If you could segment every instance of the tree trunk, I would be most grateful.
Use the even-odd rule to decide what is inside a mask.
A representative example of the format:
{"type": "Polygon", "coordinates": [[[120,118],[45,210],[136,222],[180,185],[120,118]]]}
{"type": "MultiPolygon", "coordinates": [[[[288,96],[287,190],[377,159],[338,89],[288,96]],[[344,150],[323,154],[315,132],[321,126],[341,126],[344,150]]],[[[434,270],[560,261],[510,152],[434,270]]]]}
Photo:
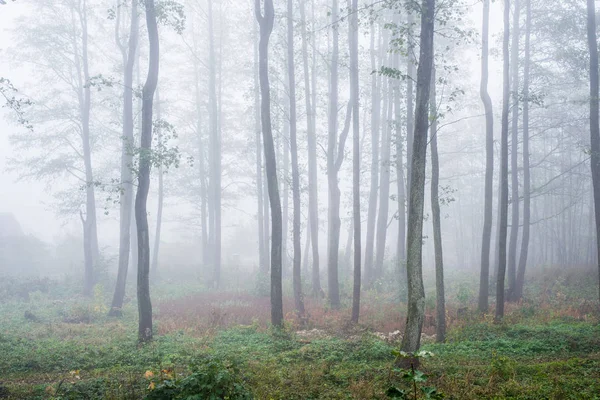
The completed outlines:
{"type": "MultiPolygon", "coordinates": [[[[414,93],[415,61],[412,56],[414,47],[413,43],[409,40],[408,44],[407,71],[407,96],[406,100],[407,110],[407,187],[408,201],[410,204],[411,197],[410,193],[412,174],[412,158],[414,135],[414,121],[415,117],[414,110],[414,93]]],[[[413,26],[415,23],[413,14],[409,11],[408,16],[408,24],[410,30],[415,31],[413,26]]],[[[408,203],[407,210],[410,206],[408,203]]]]}
{"type": "Polygon", "coordinates": [[[268,188],[271,211],[272,229],[271,252],[271,323],[278,328],[283,326],[282,274],[281,266],[282,262],[281,246],[282,242],[282,215],[277,176],[275,153],[271,122],[271,106],[269,76],[268,71],[269,64],[268,51],[269,40],[273,29],[274,15],[273,0],[264,0],[264,16],[261,10],[261,0],[255,0],[255,7],[256,17],[260,27],[259,58],[259,74],[262,103],[261,108],[261,116],[264,150],[268,183],[268,188]]]}
{"type": "Polygon", "coordinates": [[[489,10],[490,4],[489,0],[484,0],[483,5],[482,50],[480,97],[483,103],[485,111],[486,129],[486,157],[484,207],[484,220],[482,237],[480,282],[478,308],[481,313],[487,312],[489,307],[489,278],[490,258],[491,236],[492,227],[493,185],[494,154],[493,131],[494,119],[491,99],[488,92],[488,80],[489,28],[489,10]]]}
{"type": "Polygon", "coordinates": [[[290,124],[290,144],[292,175],[293,207],[293,246],[294,250],[293,261],[293,288],[296,310],[299,316],[303,316],[305,312],[302,290],[301,275],[301,237],[300,232],[301,228],[300,189],[298,160],[297,137],[296,94],[295,90],[296,84],[295,74],[294,51],[293,12],[293,0],[287,0],[288,21],[287,32],[288,80],[289,84],[290,124]]]}
{"type": "Polygon", "coordinates": [[[149,190],[151,161],[149,158],[152,142],[153,114],[153,101],[158,79],[159,67],[159,39],[154,0],[146,0],[145,4],[146,12],[146,20],[149,42],[149,66],[147,79],[143,88],[142,96],[143,100],[142,117],[141,150],[139,163],[138,186],[135,202],[135,211],[137,224],[138,246],[138,264],[137,291],[139,320],[138,333],[138,341],[145,342],[152,340],[153,335],[152,328],[152,309],[149,286],[150,252],[147,213],[147,198],[149,190]]]}
{"type": "Polygon", "coordinates": [[[514,300],[518,301],[522,299],[526,266],[528,258],[529,239],[530,233],[531,193],[530,163],[529,154],[529,91],[530,69],[530,45],[531,23],[531,0],[526,0],[526,24],[525,45],[524,66],[523,89],[523,228],[519,262],[514,295],[514,300]]]}
{"type": "MultiPolygon", "coordinates": [[[[599,92],[598,59],[595,4],[594,0],[587,0],[587,30],[588,44],[590,55],[590,131],[591,153],[591,163],[593,186],[596,227],[596,240],[598,255],[598,260],[600,260],[600,137],[599,114],[599,92]]],[[[599,266],[598,264],[600,278],[600,263],[599,266]]]]}
{"type": "Polygon", "coordinates": [[[340,225],[339,209],[340,203],[340,191],[338,181],[338,175],[334,168],[337,137],[338,89],[339,45],[338,8],[338,0],[332,0],[331,16],[333,37],[332,42],[331,67],[330,76],[329,99],[328,139],[327,158],[328,194],[328,295],[330,304],[334,309],[340,305],[339,297],[338,268],[340,225]]]}
{"type": "MultiPolygon", "coordinates": [[[[164,175],[162,165],[159,165],[158,170],[158,203],[156,225],[152,259],[152,266],[151,268],[153,276],[156,276],[158,265],[158,261],[160,244],[162,221],[164,198],[164,175]]],[[[156,117],[157,121],[161,122],[161,108],[159,90],[157,87],[156,94],[156,117]]],[[[157,138],[159,145],[162,143],[162,133],[159,127],[157,134],[157,138]]]]}
{"type": "MultiPolygon", "coordinates": [[[[86,192],[85,219],[82,220],[85,225],[84,230],[84,254],[89,253],[85,256],[84,295],[91,296],[94,284],[94,272],[95,266],[99,258],[99,251],[97,231],[96,204],[95,206],[95,184],[93,175],[91,153],[90,113],[91,111],[91,88],[88,84],[90,77],[89,73],[87,5],[85,0],[77,7],[77,12],[81,29],[81,63],[76,56],[76,65],[78,76],[80,89],[78,98],[80,111],[82,134],[82,144],[86,184],[86,192]]],[[[74,42],[74,50],[77,54],[77,43],[74,42]]]]}
{"type": "MultiPolygon", "coordinates": [[[[417,74],[417,83],[414,138],[412,158],[407,243],[408,311],[404,336],[402,342],[401,349],[406,352],[414,352],[419,349],[425,308],[425,297],[422,273],[422,242],[425,180],[427,136],[429,126],[428,111],[428,105],[434,53],[433,42],[434,30],[435,0],[422,0],[421,11],[420,55],[417,74]]],[[[418,359],[406,360],[404,364],[418,364],[418,359]]]]}
{"type": "Polygon", "coordinates": [[[358,0],[352,0],[351,13],[349,21],[350,85],[351,100],[353,109],[352,113],[353,137],[353,199],[354,257],[353,290],[352,313],[351,319],[353,323],[358,323],[360,308],[361,274],[361,224],[360,201],[360,144],[359,121],[359,73],[358,50],[358,0]]]}
{"type": "Polygon", "coordinates": [[[430,102],[431,124],[431,164],[432,168],[431,189],[431,198],[435,262],[436,288],[436,340],[439,344],[445,341],[446,322],[445,319],[445,297],[444,276],[443,257],[439,192],[439,163],[437,138],[438,118],[436,98],[436,72],[434,67],[432,74],[430,102]]]}
{"type": "Polygon", "coordinates": [[[509,291],[508,300],[510,301],[514,300],[514,294],[516,278],[516,268],[517,246],[519,226],[519,202],[518,179],[518,142],[519,108],[519,65],[518,61],[519,57],[519,37],[520,11],[519,0],[514,0],[513,24],[512,43],[512,104],[511,108],[512,112],[511,145],[511,232],[509,242],[507,271],[509,291]]]}
{"type": "Polygon", "coordinates": [[[213,4],[214,0],[209,0],[208,5],[209,54],[209,114],[210,136],[210,144],[209,163],[210,161],[211,192],[213,212],[213,226],[214,230],[211,234],[213,239],[211,260],[212,264],[212,272],[213,284],[215,288],[219,288],[220,284],[221,264],[221,142],[218,115],[218,104],[216,86],[216,62],[213,20],[213,4]]]}
{"type": "MultiPolygon", "coordinates": [[[[383,91],[385,96],[383,113],[384,117],[384,126],[382,130],[381,153],[380,161],[381,165],[380,181],[379,212],[377,221],[376,242],[376,247],[374,271],[375,279],[379,280],[383,278],[383,267],[388,223],[389,205],[390,174],[391,160],[391,140],[392,128],[390,123],[392,119],[393,101],[393,91],[391,79],[385,78],[387,82],[387,91],[383,91]]],[[[385,42],[388,41],[386,36],[385,42]]]]}
{"type": "Polygon", "coordinates": [[[301,31],[302,41],[302,50],[306,108],[307,120],[308,165],[308,178],[309,216],[310,222],[309,227],[312,246],[312,295],[317,298],[321,292],[318,234],[319,230],[318,209],[318,189],[317,166],[317,144],[316,140],[314,103],[311,92],[311,85],[309,73],[307,27],[305,5],[306,0],[300,0],[301,31]]]}
{"type": "MultiPolygon", "coordinates": [[[[374,280],[373,262],[375,238],[375,230],[377,211],[377,203],[379,184],[379,130],[379,125],[381,101],[380,91],[381,85],[381,78],[379,74],[371,74],[371,157],[370,186],[367,219],[365,256],[365,283],[369,288],[374,280]]],[[[375,23],[371,21],[371,33],[370,50],[371,70],[374,71],[378,69],[376,62],[375,47],[375,40],[376,32],[375,23]]]]}
{"type": "Polygon", "coordinates": [[[121,160],[121,181],[122,189],[120,195],[120,232],[118,270],[116,286],[109,312],[109,316],[120,316],[124,301],[131,246],[131,232],[133,193],[133,173],[131,167],[133,160],[132,150],[135,146],[134,139],[133,96],[133,72],[137,47],[139,28],[139,20],[137,6],[137,0],[131,0],[131,16],[128,49],[121,44],[118,33],[118,22],[116,26],[116,36],[117,44],[121,50],[124,67],[123,120],[121,160]]]}
{"type": "Polygon", "coordinates": [[[261,125],[260,116],[260,98],[259,73],[258,33],[254,44],[255,58],[254,85],[254,94],[255,92],[254,103],[255,129],[256,173],[257,216],[259,255],[259,273],[264,277],[268,275],[269,264],[267,261],[268,243],[264,229],[265,225],[263,189],[264,189],[263,180],[262,155],[261,125]]]}
{"type": "Polygon", "coordinates": [[[504,11],[504,25],[503,58],[504,62],[503,71],[503,100],[502,119],[501,142],[501,161],[500,180],[501,186],[499,206],[500,216],[499,222],[498,259],[495,320],[498,321],[502,319],[504,315],[504,293],[507,258],[506,249],[508,205],[508,135],[509,123],[508,119],[510,98],[509,87],[510,82],[509,77],[509,49],[510,29],[509,25],[510,19],[510,0],[505,0],[504,11]]]}

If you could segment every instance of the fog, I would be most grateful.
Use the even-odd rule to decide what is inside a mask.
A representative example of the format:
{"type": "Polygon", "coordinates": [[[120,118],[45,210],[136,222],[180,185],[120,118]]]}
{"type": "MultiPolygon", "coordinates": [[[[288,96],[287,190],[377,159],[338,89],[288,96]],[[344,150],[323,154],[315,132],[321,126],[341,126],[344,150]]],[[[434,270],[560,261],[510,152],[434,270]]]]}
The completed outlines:
{"type": "MultiPolygon", "coordinates": [[[[296,341],[355,337],[367,331],[403,352],[392,364],[409,369],[419,366],[421,344],[458,340],[471,323],[520,323],[530,305],[536,323],[552,323],[543,310],[554,309],[555,317],[590,322],[598,309],[598,231],[600,174],[594,168],[598,104],[594,94],[594,39],[589,38],[594,3],[552,0],[474,1],[463,0],[383,1],[295,0],[290,2],[209,0],[14,0],[0,3],[0,279],[4,279],[3,324],[27,331],[29,324],[86,324],[94,336],[108,328],[137,333],[140,344],[181,332],[198,340],[244,325],[290,330],[296,341]],[[86,310],[82,315],[60,303],[71,299],[86,310]]],[[[290,398],[257,385],[263,378],[252,375],[251,392],[258,398],[290,398]]],[[[365,394],[352,393],[353,398],[380,398],[382,387],[365,394]]],[[[150,392],[171,378],[157,380],[147,376],[150,392]]],[[[457,398],[463,398],[442,379],[436,383],[457,398]]],[[[65,395],[52,379],[52,395],[65,395]]],[[[318,392],[312,398],[338,398],[318,392]]]]}

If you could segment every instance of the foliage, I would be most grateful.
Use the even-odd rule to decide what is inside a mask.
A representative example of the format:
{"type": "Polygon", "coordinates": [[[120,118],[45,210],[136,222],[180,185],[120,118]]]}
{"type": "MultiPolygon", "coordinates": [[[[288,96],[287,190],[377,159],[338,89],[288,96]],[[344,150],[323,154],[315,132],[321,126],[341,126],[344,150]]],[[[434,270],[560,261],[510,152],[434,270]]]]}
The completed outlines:
{"type": "Polygon", "coordinates": [[[197,400],[203,399],[212,400],[222,399],[243,400],[252,398],[251,394],[244,384],[240,377],[240,369],[233,364],[229,364],[213,357],[208,357],[204,359],[196,360],[191,368],[192,374],[180,378],[172,369],[162,369],[157,379],[150,370],[145,375],[150,378],[149,393],[145,396],[146,400],[174,399],[197,400]]]}

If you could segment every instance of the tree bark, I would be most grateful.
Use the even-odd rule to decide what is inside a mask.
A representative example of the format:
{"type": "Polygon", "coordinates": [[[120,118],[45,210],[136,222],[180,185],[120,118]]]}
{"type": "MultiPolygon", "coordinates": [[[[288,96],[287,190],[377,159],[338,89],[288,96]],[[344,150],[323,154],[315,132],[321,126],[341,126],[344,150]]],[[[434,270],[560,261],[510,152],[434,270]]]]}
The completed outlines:
{"type": "Polygon", "coordinates": [[[504,25],[503,58],[504,62],[503,69],[503,99],[502,120],[501,143],[501,159],[500,182],[501,186],[499,206],[500,216],[499,222],[498,259],[495,320],[499,321],[504,317],[505,285],[505,280],[507,260],[506,248],[507,232],[508,202],[508,137],[509,123],[508,119],[510,95],[509,88],[510,83],[509,74],[509,50],[510,28],[509,24],[510,20],[510,0],[505,0],[504,11],[504,25]]]}
{"type": "MultiPolygon", "coordinates": [[[[428,113],[428,105],[434,53],[433,42],[434,30],[435,0],[423,0],[421,4],[421,19],[420,52],[417,76],[417,83],[414,137],[412,159],[407,244],[408,310],[405,330],[401,347],[404,352],[414,352],[419,349],[425,308],[425,297],[422,273],[422,242],[425,178],[427,135],[429,126],[428,113]]],[[[404,360],[414,364],[418,364],[418,359],[404,360]]]]}
{"type": "Polygon", "coordinates": [[[119,36],[119,26],[117,22],[115,35],[117,44],[121,51],[124,66],[123,119],[121,162],[121,181],[122,189],[120,195],[120,232],[118,269],[116,286],[109,312],[109,316],[120,316],[124,301],[131,246],[131,231],[133,196],[133,173],[131,167],[133,162],[134,134],[133,103],[133,75],[139,30],[139,21],[137,5],[137,0],[131,0],[131,11],[130,30],[127,49],[121,42],[119,36]]]}
{"type": "Polygon", "coordinates": [[[518,178],[518,145],[519,111],[519,60],[520,14],[519,0],[514,0],[512,46],[512,54],[511,58],[512,62],[512,101],[511,156],[511,232],[509,240],[508,257],[508,263],[507,268],[509,292],[508,301],[514,300],[515,283],[516,281],[517,246],[519,226],[519,201],[518,178]]]}
{"type": "Polygon", "coordinates": [[[353,323],[358,323],[359,318],[360,306],[361,276],[361,264],[362,260],[361,251],[361,227],[360,192],[360,144],[359,121],[359,74],[358,51],[358,0],[352,0],[351,15],[349,20],[350,86],[351,100],[353,109],[352,114],[353,136],[353,211],[354,243],[354,261],[352,314],[351,319],[353,323]]]}
{"type": "Polygon", "coordinates": [[[288,21],[287,32],[288,80],[289,84],[290,136],[290,145],[292,176],[293,206],[293,246],[294,250],[293,259],[293,288],[296,310],[299,316],[303,316],[305,312],[302,289],[301,274],[301,215],[299,174],[297,140],[297,130],[296,93],[295,89],[296,85],[294,55],[293,3],[293,0],[287,0],[287,17],[288,21]]]}
{"type": "Polygon", "coordinates": [[[523,227],[521,247],[514,296],[514,300],[518,301],[522,299],[523,293],[525,273],[528,257],[530,229],[531,201],[530,157],[529,152],[529,99],[530,65],[530,47],[531,25],[531,0],[525,0],[526,4],[526,24],[524,65],[523,88],[523,227]]]}
{"type": "MultiPolygon", "coordinates": [[[[379,127],[381,100],[380,90],[381,86],[381,78],[379,74],[371,74],[371,159],[369,199],[367,217],[365,257],[365,283],[369,288],[374,280],[373,262],[375,239],[375,231],[377,212],[377,203],[379,184],[379,133],[380,129],[379,127]]],[[[375,23],[371,22],[370,58],[371,64],[371,70],[374,71],[378,69],[376,62],[375,45],[375,40],[376,32],[375,23]]]]}
{"type": "MultiPolygon", "coordinates": [[[[159,165],[158,170],[158,202],[156,223],[151,270],[155,277],[158,269],[158,261],[160,245],[162,223],[162,219],[164,199],[164,174],[162,165],[159,165]]],[[[157,121],[161,122],[161,109],[159,89],[157,87],[156,94],[156,117],[157,121]]],[[[162,143],[162,133],[159,127],[157,134],[157,139],[159,144],[162,143]]]]}
{"type": "Polygon", "coordinates": [[[485,110],[486,132],[486,157],[484,207],[484,220],[482,237],[480,281],[478,306],[479,312],[484,313],[488,311],[489,305],[489,287],[491,234],[492,230],[493,184],[494,154],[493,131],[494,119],[491,99],[488,90],[488,79],[489,74],[488,70],[489,46],[489,16],[490,0],[484,0],[483,5],[482,46],[481,76],[480,95],[485,110]]]}
{"type": "MultiPolygon", "coordinates": [[[[600,260],[600,137],[599,112],[599,102],[598,51],[596,27],[596,19],[595,4],[594,0],[587,0],[587,31],[588,45],[590,56],[590,132],[591,154],[591,165],[593,186],[596,229],[596,240],[598,255],[598,260],[600,260]]],[[[600,261],[598,267],[600,276],[600,261]]]]}
{"type": "Polygon", "coordinates": [[[309,225],[311,242],[312,256],[312,271],[311,280],[313,297],[318,297],[321,292],[320,273],[319,250],[319,245],[318,241],[319,235],[318,202],[317,154],[317,145],[315,127],[315,119],[314,104],[311,92],[311,83],[309,71],[308,52],[307,26],[305,4],[306,0],[300,0],[301,31],[302,41],[302,50],[306,108],[307,120],[308,167],[308,177],[309,217],[310,221],[309,225]]]}
{"type": "Polygon", "coordinates": [[[254,83],[254,91],[255,95],[254,100],[255,131],[256,173],[257,216],[259,255],[259,274],[267,277],[269,265],[267,261],[268,243],[266,240],[264,220],[265,218],[264,214],[263,183],[262,152],[260,109],[259,63],[258,39],[258,33],[254,43],[255,60],[254,83]]]}
{"type": "Polygon", "coordinates": [[[445,341],[446,324],[445,317],[445,295],[444,278],[443,255],[441,228],[440,203],[439,196],[439,163],[437,138],[438,120],[438,116],[436,100],[436,72],[434,67],[432,73],[430,102],[431,124],[431,163],[432,169],[431,192],[432,219],[433,227],[435,262],[436,288],[436,340],[439,344],[445,341]]]}
{"type": "Polygon", "coordinates": [[[152,309],[149,284],[150,254],[147,212],[147,198],[149,190],[151,161],[150,156],[152,140],[153,116],[153,102],[159,74],[159,39],[154,0],[146,0],[145,4],[146,12],[146,20],[149,42],[149,66],[147,79],[143,88],[142,97],[143,101],[142,112],[141,150],[139,163],[138,186],[135,202],[135,210],[137,225],[138,247],[138,265],[137,288],[139,322],[138,331],[138,341],[143,342],[151,341],[153,336],[152,325],[152,309]]]}
{"type": "Polygon", "coordinates": [[[221,142],[218,115],[218,103],[216,85],[216,60],[214,39],[213,6],[214,0],[208,0],[208,7],[209,49],[209,114],[210,136],[210,151],[209,155],[211,183],[210,185],[214,220],[212,224],[214,229],[211,233],[212,239],[212,255],[211,259],[212,265],[213,283],[214,287],[219,288],[220,284],[221,266],[221,142]]]}
{"type": "Polygon", "coordinates": [[[282,242],[282,215],[277,176],[276,161],[270,114],[271,110],[270,87],[268,70],[269,66],[268,49],[270,36],[273,30],[274,16],[273,0],[264,0],[264,15],[261,9],[261,0],[255,0],[255,7],[256,17],[260,27],[259,56],[259,73],[262,103],[261,108],[261,116],[264,150],[268,183],[268,188],[271,211],[272,229],[271,252],[271,323],[278,328],[283,326],[282,274],[281,266],[282,262],[281,246],[282,242]]]}

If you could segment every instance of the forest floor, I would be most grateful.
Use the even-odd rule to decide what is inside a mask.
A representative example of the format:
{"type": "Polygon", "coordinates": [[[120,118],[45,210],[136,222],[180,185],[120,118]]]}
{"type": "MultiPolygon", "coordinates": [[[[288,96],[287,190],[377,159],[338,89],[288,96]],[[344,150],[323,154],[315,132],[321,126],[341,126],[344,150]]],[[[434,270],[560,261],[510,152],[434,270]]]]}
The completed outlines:
{"type": "Polygon", "coordinates": [[[429,300],[422,348],[435,354],[423,360],[419,368],[426,376],[411,380],[410,375],[394,368],[394,351],[399,348],[406,305],[395,296],[374,291],[364,293],[360,326],[348,325],[349,309],[331,310],[322,302],[307,299],[308,319],[298,320],[291,310],[292,300],[286,299],[286,328],[278,332],[269,327],[269,298],[246,292],[216,293],[194,286],[165,281],[154,289],[155,341],[138,347],[135,302],[128,302],[120,319],[106,317],[107,294],[98,286],[93,299],[84,300],[68,290],[69,282],[2,280],[0,293],[0,399],[191,399],[218,398],[247,399],[366,399],[411,398],[415,380],[419,398],[433,398],[468,399],[600,399],[600,330],[594,272],[561,274],[542,273],[533,284],[528,284],[527,300],[519,304],[508,304],[505,320],[495,325],[490,315],[480,316],[472,311],[475,291],[466,280],[448,287],[448,334],[445,344],[434,343],[433,301],[429,300]]]}

